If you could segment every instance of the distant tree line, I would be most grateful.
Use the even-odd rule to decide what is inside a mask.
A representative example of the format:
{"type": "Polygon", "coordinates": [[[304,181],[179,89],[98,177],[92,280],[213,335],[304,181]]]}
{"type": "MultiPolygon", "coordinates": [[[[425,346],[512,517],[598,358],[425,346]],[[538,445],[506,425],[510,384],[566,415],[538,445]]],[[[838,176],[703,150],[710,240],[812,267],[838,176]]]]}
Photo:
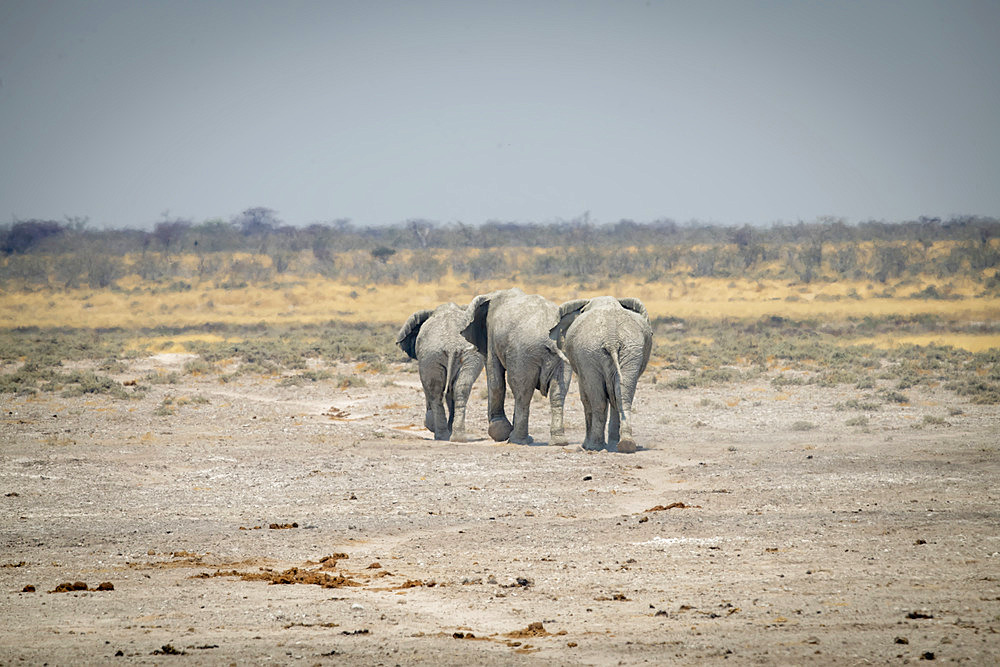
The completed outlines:
{"type": "Polygon", "coordinates": [[[348,219],[297,227],[284,224],[273,210],[257,206],[229,219],[200,222],[171,218],[156,223],[150,231],[131,229],[96,230],[88,228],[85,220],[22,220],[0,226],[0,282],[53,287],[109,287],[128,274],[147,280],[212,280],[230,287],[275,279],[276,275],[318,275],[361,282],[434,281],[450,271],[473,281],[526,275],[564,280],[613,279],[629,275],[655,280],[675,276],[777,278],[806,282],[842,279],[866,279],[885,282],[920,274],[942,277],[966,276],[988,281],[995,290],[998,279],[983,272],[1000,267],[1000,219],[984,217],[925,218],[895,223],[870,221],[850,225],[836,218],[761,227],[679,224],[671,220],[598,224],[585,219],[545,224],[489,221],[479,225],[442,224],[416,219],[386,227],[356,227],[348,219]]]}

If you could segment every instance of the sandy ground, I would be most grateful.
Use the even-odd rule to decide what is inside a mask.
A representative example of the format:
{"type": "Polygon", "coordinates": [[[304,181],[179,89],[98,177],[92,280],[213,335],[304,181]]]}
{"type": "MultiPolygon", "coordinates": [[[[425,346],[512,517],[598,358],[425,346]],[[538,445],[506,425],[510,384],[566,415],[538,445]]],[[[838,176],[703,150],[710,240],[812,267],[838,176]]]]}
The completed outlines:
{"type": "MultiPolygon", "coordinates": [[[[907,390],[910,404],[888,404],[870,414],[834,407],[860,394],[854,387],[771,386],[767,379],[710,389],[666,390],[666,371],[644,375],[635,404],[637,454],[582,451],[583,419],[576,389],[567,403],[568,448],[547,447],[547,403],[539,397],[532,409],[533,446],[514,446],[485,440],[485,378],[478,380],[468,414],[470,430],[484,439],[464,444],[434,442],[422,427],[423,405],[414,363],[364,375],[366,386],[340,389],[334,380],[282,387],[274,378],[183,377],[180,384],[157,385],[141,400],[0,395],[4,423],[0,432],[0,663],[291,664],[861,664],[931,660],[994,664],[1000,657],[1000,413],[997,406],[975,406],[942,389],[907,390]],[[90,590],[54,592],[60,584],[80,581],[90,590]],[[175,414],[155,414],[169,395],[175,414]],[[845,424],[867,414],[868,426],[845,424]]],[[[141,360],[119,379],[140,378],[146,368],[179,369],[183,356],[141,360]]]]}

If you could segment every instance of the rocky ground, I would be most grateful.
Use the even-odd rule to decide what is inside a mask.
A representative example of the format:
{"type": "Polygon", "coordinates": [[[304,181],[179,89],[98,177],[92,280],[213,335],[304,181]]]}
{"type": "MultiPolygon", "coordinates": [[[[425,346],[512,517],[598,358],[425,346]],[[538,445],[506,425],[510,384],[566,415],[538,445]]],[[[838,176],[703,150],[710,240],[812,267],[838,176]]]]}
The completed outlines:
{"type": "MultiPolygon", "coordinates": [[[[637,454],[584,452],[581,408],[575,390],[567,404],[568,448],[547,446],[547,404],[539,397],[532,410],[533,446],[497,444],[485,439],[485,379],[480,377],[470,404],[469,427],[481,440],[463,444],[435,442],[423,428],[423,398],[413,363],[374,372],[343,364],[334,370],[366,381],[343,389],[334,379],[283,386],[277,378],[182,375],[176,384],[155,384],[142,399],[0,394],[4,422],[0,434],[0,664],[144,663],[447,664],[615,664],[658,663],[859,664],[932,660],[992,664],[1000,657],[1000,414],[996,406],[974,405],[940,388],[907,390],[908,402],[849,408],[860,392],[852,387],[772,386],[767,378],[704,389],[666,389],[667,370],[646,372],[635,404],[637,454]]],[[[140,377],[150,369],[179,370],[185,357],[163,356],[135,362],[118,379],[140,377]]]]}

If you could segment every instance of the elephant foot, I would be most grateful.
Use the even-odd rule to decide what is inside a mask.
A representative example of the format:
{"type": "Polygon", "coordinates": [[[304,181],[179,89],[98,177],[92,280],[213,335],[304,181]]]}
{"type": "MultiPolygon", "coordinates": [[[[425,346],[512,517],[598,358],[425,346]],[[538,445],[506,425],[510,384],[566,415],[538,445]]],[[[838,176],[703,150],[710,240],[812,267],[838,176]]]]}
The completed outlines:
{"type": "Polygon", "coordinates": [[[451,439],[452,434],[448,430],[443,432],[436,432],[434,436],[435,440],[447,441],[451,439]]]}
{"type": "Polygon", "coordinates": [[[597,441],[593,441],[585,439],[582,445],[583,449],[590,451],[598,451],[602,450],[605,446],[604,442],[597,441]]]}
{"type": "Polygon", "coordinates": [[[526,434],[522,436],[512,434],[508,439],[508,442],[512,444],[529,445],[534,442],[533,438],[529,435],[526,434]]]}
{"type": "Polygon", "coordinates": [[[550,446],[556,446],[563,447],[569,445],[568,440],[563,432],[556,434],[551,434],[550,439],[550,446]]]}
{"type": "Polygon", "coordinates": [[[635,441],[630,437],[625,437],[620,440],[617,444],[617,451],[620,453],[635,453],[637,449],[635,441]]]}
{"type": "Polygon", "coordinates": [[[459,443],[466,442],[470,442],[471,440],[467,434],[463,431],[453,431],[450,438],[450,441],[459,443]]]}
{"type": "Polygon", "coordinates": [[[491,420],[488,427],[488,434],[494,441],[501,442],[508,439],[513,429],[512,425],[506,417],[500,417],[491,420]]]}
{"type": "Polygon", "coordinates": [[[426,429],[432,432],[435,432],[435,420],[432,411],[428,410],[425,414],[425,419],[424,424],[426,429]]]}

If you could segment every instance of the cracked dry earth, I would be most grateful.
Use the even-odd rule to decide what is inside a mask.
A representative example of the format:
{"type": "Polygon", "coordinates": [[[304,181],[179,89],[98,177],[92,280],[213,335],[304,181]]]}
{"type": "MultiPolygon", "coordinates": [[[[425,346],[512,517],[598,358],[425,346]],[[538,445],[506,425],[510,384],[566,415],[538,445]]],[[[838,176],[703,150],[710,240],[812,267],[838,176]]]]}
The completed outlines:
{"type": "MultiPolygon", "coordinates": [[[[576,389],[567,402],[568,447],[498,445],[485,439],[484,377],[473,390],[468,426],[481,440],[462,444],[435,442],[422,427],[422,394],[413,365],[393,365],[343,390],[332,381],[283,386],[275,378],[243,377],[223,385],[214,377],[184,377],[178,385],[155,385],[142,399],[1,395],[0,663],[289,664],[860,664],[935,660],[994,665],[1000,653],[1000,468],[997,407],[971,404],[942,389],[907,390],[910,401],[866,413],[835,408],[859,394],[853,387],[773,386],[766,379],[708,389],[665,390],[669,372],[652,368],[640,382],[635,409],[637,454],[582,451],[583,419],[576,389]],[[156,410],[170,396],[175,414],[156,410]]],[[[548,405],[538,398],[532,410],[532,433],[544,441],[548,405]]],[[[121,381],[152,367],[179,368],[183,357],[139,361],[121,381]]]]}

